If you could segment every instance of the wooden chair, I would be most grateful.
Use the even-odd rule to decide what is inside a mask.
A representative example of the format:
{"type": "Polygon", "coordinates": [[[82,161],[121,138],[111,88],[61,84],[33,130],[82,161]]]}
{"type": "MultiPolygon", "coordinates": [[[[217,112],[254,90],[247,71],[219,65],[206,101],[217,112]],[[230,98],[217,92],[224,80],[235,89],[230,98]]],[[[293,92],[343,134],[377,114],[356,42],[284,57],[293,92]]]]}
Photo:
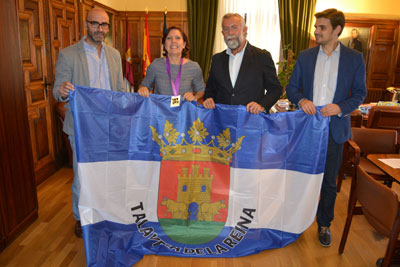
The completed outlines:
{"type": "Polygon", "coordinates": [[[359,110],[354,110],[354,111],[350,113],[351,123],[351,127],[361,127],[362,125],[362,119],[363,121],[362,112],[359,110]]]}
{"type": "Polygon", "coordinates": [[[371,109],[368,115],[368,119],[366,125],[367,128],[386,129],[392,129],[398,131],[398,143],[400,143],[400,106],[375,106],[371,108],[371,109]]]}
{"type": "Polygon", "coordinates": [[[367,88],[367,95],[364,101],[364,103],[378,102],[381,101],[390,101],[391,99],[391,94],[384,88],[367,88]]]}
{"type": "Polygon", "coordinates": [[[376,179],[384,181],[388,186],[391,186],[393,179],[388,176],[366,158],[368,154],[392,154],[398,152],[397,137],[397,132],[393,130],[388,130],[364,128],[359,128],[351,127],[352,137],[344,145],[344,149],[341,168],[338,175],[337,186],[337,192],[340,192],[342,182],[345,172],[350,174],[354,178],[356,175],[357,165],[361,165],[364,169],[376,179]]]}
{"type": "Polygon", "coordinates": [[[364,101],[364,103],[368,103],[381,101],[383,96],[384,89],[380,88],[367,88],[367,95],[364,101]]]}
{"type": "MultiPolygon", "coordinates": [[[[343,170],[341,169],[342,173],[343,172],[340,177],[342,178],[340,179],[338,179],[337,188],[337,192],[340,192],[341,187],[342,179],[345,179],[345,169],[348,170],[352,167],[352,161],[348,160],[348,149],[343,149],[343,152],[342,159],[346,159],[344,163],[344,161],[342,162],[343,170]]],[[[363,118],[362,116],[362,112],[359,110],[355,110],[350,114],[351,120],[351,127],[361,127],[362,125],[363,118]]]]}
{"type": "Polygon", "coordinates": [[[390,265],[391,260],[394,254],[395,249],[399,247],[400,243],[398,239],[400,228],[400,207],[397,195],[394,191],[378,182],[359,166],[357,167],[357,177],[355,193],[350,200],[350,210],[348,213],[340,244],[339,249],[339,253],[342,254],[344,250],[353,215],[355,210],[356,202],[359,201],[362,205],[362,210],[367,220],[375,229],[379,233],[389,238],[387,249],[381,265],[385,267],[390,265]]]}

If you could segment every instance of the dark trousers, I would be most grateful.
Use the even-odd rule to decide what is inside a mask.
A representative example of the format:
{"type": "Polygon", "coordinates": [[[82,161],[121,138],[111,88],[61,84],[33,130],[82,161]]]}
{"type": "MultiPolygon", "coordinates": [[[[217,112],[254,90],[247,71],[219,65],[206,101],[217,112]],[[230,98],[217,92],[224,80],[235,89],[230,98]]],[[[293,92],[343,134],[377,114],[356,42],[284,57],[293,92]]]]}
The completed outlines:
{"type": "Polygon", "coordinates": [[[330,133],[329,137],[325,170],[321,188],[320,199],[317,211],[317,222],[319,227],[323,226],[327,226],[329,227],[334,217],[334,209],[337,191],[336,180],[341,165],[343,149],[343,144],[338,144],[335,142],[330,133]]]}

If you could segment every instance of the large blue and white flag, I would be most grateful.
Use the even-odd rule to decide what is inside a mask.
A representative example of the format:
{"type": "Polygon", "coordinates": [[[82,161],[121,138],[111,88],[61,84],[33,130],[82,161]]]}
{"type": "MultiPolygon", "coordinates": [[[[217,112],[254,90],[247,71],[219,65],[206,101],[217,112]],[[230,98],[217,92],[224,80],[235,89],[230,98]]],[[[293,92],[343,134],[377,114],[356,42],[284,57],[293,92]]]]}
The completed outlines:
{"type": "Polygon", "coordinates": [[[153,254],[186,257],[235,257],[257,253],[263,250],[283,247],[293,242],[312,224],[316,211],[324,169],[328,137],[328,120],[320,115],[308,116],[301,111],[286,113],[253,115],[247,112],[244,106],[219,105],[213,110],[208,110],[196,103],[184,101],[179,107],[170,107],[172,97],[157,95],[144,98],[137,94],[117,92],[76,86],[70,97],[74,118],[79,177],[81,186],[79,206],[88,266],[131,266],[147,254],[153,254]]]}

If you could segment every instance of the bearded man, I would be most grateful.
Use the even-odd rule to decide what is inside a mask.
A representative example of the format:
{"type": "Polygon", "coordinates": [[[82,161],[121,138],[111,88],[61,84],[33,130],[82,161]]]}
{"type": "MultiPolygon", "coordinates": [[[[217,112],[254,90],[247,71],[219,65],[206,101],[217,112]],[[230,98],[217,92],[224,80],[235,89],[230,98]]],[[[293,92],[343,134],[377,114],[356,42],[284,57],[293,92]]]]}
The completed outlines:
{"type": "MultiPolygon", "coordinates": [[[[113,90],[124,91],[121,60],[120,53],[115,49],[104,44],[105,37],[109,30],[109,17],[105,11],[99,8],[94,8],[87,13],[84,24],[88,34],[82,38],[79,43],[70,46],[60,51],[57,62],[56,67],[55,81],[53,91],[53,95],[56,100],[60,102],[69,102],[69,91],[74,91],[74,84],[108,90],[113,90]]],[[[73,216],[76,221],[75,230],[75,235],[82,238],[82,231],[78,206],[80,190],[80,184],[78,176],[76,152],[73,119],[69,103],[65,104],[66,112],[63,128],[63,131],[68,135],[73,153],[73,163],[74,177],[72,187],[72,198],[73,216]]]]}
{"type": "Polygon", "coordinates": [[[242,16],[236,13],[228,13],[223,16],[222,21],[222,32],[225,42],[228,47],[226,50],[213,56],[208,80],[206,86],[203,105],[208,109],[214,109],[216,103],[234,105],[245,105],[247,111],[256,114],[263,112],[268,112],[279,98],[282,92],[282,88],[276,74],[275,65],[269,52],[265,50],[252,46],[246,39],[247,35],[247,27],[242,16]]]}

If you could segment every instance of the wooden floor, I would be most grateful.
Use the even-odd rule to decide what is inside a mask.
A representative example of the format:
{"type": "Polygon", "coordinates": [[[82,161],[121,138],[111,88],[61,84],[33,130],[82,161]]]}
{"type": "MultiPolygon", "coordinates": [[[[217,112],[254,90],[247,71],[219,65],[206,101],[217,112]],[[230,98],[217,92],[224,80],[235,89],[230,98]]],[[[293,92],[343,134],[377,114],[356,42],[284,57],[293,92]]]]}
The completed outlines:
{"type": "MultiPolygon", "coordinates": [[[[350,183],[350,179],[345,179],[342,188],[342,192],[338,194],[334,221],[331,227],[333,238],[333,245],[329,248],[324,248],[319,245],[315,223],[295,242],[284,248],[264,251],[256,255],[237,258],[221,258],[217,259],[203,258],[184,258],[156,256],[147,256],[134,267],[170,266],[199,267],[207,266],[240,267],[275,266],[375,266],[376,259],[383,256],[388,240],[374,232],[363,216],[355,216],[352,225],[344,254],[338,254],[338,248],[346,216],[346,210],[350,183]]],[[[85,266],[85,253],[82,239],[76,238],[73,232],[74,224],[71,207],[71,186],[73,173],[71,168],[63,168],[38,187],[39,213],[39,218],[7,248],[0,255],[0,266],[85,266]]],[[[393,187],[400,193],[400,188],[397,184],[393,187]]]]}

